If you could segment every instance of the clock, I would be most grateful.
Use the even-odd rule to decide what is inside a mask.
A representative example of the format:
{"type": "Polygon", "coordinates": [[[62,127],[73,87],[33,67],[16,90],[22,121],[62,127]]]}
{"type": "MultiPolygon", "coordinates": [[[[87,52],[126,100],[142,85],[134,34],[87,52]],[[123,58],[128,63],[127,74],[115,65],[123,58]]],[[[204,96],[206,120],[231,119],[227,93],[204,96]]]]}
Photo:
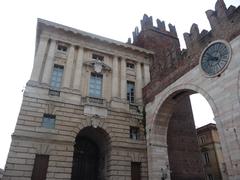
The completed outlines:
{"type": "Polygon", "coordinates": [[[227,42],[222,40],[217,40],[219,41],[215,41],[209,44],[203,51],[200,58],[200,66],[203,72],[209,77],[214,77],[220,74],[225,70],[229,63],[231,56],[231,50],[230,46],[227,42]]]}

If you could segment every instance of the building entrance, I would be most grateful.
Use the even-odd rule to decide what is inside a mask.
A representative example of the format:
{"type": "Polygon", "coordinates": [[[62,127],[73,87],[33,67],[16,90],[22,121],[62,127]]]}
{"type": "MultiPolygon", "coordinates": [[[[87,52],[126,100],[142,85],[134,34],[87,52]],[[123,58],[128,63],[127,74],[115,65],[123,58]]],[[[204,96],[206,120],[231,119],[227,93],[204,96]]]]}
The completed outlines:
{"type": "Polygon", "coordinates": [[[96,180],[100,178],[98,178],[99,160],[99,150],[97,146],[94,142],[89,139],[85,137],[80,137],[76,139],[76,143],[74,147],[73,165],[72,180],[79,180],[77,179],[86,180],[96,180]]]}
{"type": "Polygon", "coordinates": [[[76,137],[74,147],[73,159],[72,170],[72,180],[106,180],[109,178],[108,171],[108,163],[109,151],[110,143],[108,134],[102,129],[100,128],[95,128],[91,126],[83,128],[76,137]]]}

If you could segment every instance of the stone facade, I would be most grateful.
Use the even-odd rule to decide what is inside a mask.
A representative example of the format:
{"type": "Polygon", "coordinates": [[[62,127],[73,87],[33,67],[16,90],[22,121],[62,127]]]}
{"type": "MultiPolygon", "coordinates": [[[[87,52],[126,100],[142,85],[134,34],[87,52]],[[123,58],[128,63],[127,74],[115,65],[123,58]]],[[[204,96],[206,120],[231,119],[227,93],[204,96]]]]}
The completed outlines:
{"type": "Polygon", "coordinates": [[[2,170],[4,169],[0,169],[0,180],[2,179],[4,171],[2,170]]]}
{"type": "Polygon", "coordinates": [[[222,150],[218,133],[216,126],[216,125],[211,123],[201,127],[197,129],[198,142],[200,147],[204,164],[204,169],[206,177],[206,179],[214,179],[218,180],[227,179],[226,169],[225,164],[223,158],[222,150]]]}
{"type": "Polygon", "coordinates": [[[99,155],[105,158],[102,163],[101,177],[98,179],[131,179],[131,162],[141,163],[141,179],[147,179],[147,150],[144,132],[143,113],[143,109],[141,89],[150,81],[149,68],[149,61],[152,57],[152,52],[147,50],[94,35],[67,27],[54,23],[39,19],[37,29],[36,51],[32,74],[24,93],[22,104],[15,130],[12,136],[12,141],[5,169],[4,180],[22,179],[31,179],[35,161],[37,155],[49,155],[46,179],[71,179],[73,162],[74,149],[78,135],[91,139],[98,147],[103,154],[99,155]],[[101,97],[96,97],[89,96],[91,76],[94,72],[102,75],[101,97]],[[63,67],[63,75],[61,85],[58,90],[54,89],[51,84],[55,65],[63,67]],[[130,103],[127,100],[127,80],[135,83],[134,95],[135,101],[130,103]],[[43,120],[45,114],[55,116],[55,126],[50,128],[45,126],[43,120]],[[139,133],[136,139],[130,137],[130,127],[136,127],[139,133]],[[99,57],[105,58],[102,61],[94,59],[99,57]],[[135,67],[126,67],[128,62],[135,67]]]}

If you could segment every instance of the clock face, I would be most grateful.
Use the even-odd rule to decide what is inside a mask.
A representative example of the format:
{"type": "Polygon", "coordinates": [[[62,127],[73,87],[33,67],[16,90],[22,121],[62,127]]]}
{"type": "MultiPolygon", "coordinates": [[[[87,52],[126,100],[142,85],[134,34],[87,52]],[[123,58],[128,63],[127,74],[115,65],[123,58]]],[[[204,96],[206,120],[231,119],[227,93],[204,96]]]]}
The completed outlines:
{"type": "Polygon", "coordinates": [[[230,46],[226,43],[221,41],[217,41],[212,43],[204,50],[200,60],[202,70],[210,77],[215,76],[221,73],[227,66],[229,62],[230,58],[230,46]]]}

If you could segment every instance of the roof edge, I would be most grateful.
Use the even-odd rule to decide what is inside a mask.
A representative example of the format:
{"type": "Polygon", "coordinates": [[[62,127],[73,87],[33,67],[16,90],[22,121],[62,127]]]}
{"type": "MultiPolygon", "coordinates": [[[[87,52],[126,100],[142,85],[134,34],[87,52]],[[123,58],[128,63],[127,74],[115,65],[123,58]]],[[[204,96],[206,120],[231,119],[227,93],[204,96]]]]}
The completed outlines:
{"type": "Polygon", "coordinates": [[[37,20],[37,26],[38,28],[39,24],[44,24],[44,25],[53,27],[59,29],[61,29],[67,32],[68,31],[69,31],[75,34],[81,34],[83,36],[89,37],[93,39],[97,39],[97,40],[106,42],[112,44],[116,44],[114,45],[120,46],[141,52],[149,54],[154,54],[154,52],[143,48],[132,45],[115,40],[101,36],[95,34],[89,33],[85,31],[80,30],[70,27],[60,24],[50,21],[39,18],[37,20]]]}

